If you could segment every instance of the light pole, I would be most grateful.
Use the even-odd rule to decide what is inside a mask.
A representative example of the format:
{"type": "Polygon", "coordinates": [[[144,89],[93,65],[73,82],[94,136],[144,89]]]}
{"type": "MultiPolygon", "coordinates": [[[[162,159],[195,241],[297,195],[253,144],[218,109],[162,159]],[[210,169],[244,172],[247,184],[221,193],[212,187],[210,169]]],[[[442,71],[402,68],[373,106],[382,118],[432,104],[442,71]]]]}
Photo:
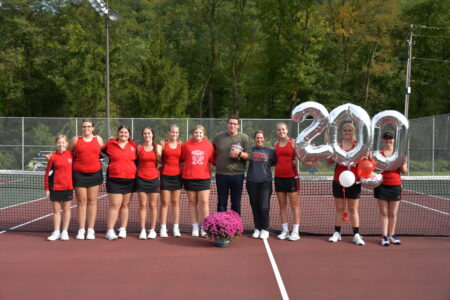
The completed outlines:
{"type": "Polygon", "coordinates": [[[107,125],[106,123],[107,138],[111,137],[110,136],[110,85],[109,80],[110,82],[109,65],[109,20],[113,21],[117,21],[119,16],[118,12],[113,10],[109,10],[109,5],[107,0],[88,0],[94,9],[98,12],[101,17],[105,16],[106,40],[106,63],[105,61],[106,67],[105,82],[106,104],[106,113],[107,125]]]}

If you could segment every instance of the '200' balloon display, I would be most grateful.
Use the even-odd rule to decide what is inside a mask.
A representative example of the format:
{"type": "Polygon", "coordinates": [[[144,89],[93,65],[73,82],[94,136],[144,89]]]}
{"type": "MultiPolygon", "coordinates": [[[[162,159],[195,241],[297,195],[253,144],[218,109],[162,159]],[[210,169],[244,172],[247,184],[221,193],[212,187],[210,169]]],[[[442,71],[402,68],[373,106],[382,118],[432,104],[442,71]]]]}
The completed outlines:
{"type": "Polygon", "coordinates": [[[298,136],[296,140],[296,151],[300,160],[305,161],[323,160],[330,158],[336,162],[346,166],[350,166],[355,163],[366,154],[371,147],[374,139],[373,148],[374,151],[373,156],[377,164],[377,170],[390,170],[398,168],[402,164],[406,157],[408,137],[408,120],[400,113],[392,110],[379,113],[371,120],[366,111],[361,107],[351,104],[345,104],[335,108],[330,114],[322,104],[316,102],[308,101],[297,106],[292,112],[291,118],[294,122],[301,123],[309,116],[313,117],[313,123],[302,131],[298,136]],[[338,140],[338,132],[342,125],[347,122],[352,122],[356,128],[357,142],[354,148],[349,151],[342,149],[338,140]],[[381,136],[388,126],[394,127],[396,131],[396,141],[394,154],[388,157],[384,157],[381,152],[381,136]],[[312,140],[325,131],[325,143],[322,145],[313,145],[312,140]]]}

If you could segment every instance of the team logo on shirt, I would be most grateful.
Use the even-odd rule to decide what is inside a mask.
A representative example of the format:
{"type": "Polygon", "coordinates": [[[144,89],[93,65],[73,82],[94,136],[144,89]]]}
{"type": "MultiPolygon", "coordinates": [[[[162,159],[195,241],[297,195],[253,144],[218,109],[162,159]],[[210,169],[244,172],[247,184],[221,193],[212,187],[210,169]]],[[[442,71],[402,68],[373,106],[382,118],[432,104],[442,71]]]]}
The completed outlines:
{"type": "Polygon", "coordinates": [[[204,163],[205,155],[204,151],[200,150],[195,150],[191,152],[192,158],[192,165],[203,165],[204,163]]]}
{"type": "Polygon", "coordinates": [[[130,148],[132,152],[135,152],[135,147],[134,146],[130,146],[132,147],[130,148]]]}
{"type": "Polygon", "coordinates": [[[69,164],[72,164],[72,158],[68,158],[67,160],[69,164]]]}

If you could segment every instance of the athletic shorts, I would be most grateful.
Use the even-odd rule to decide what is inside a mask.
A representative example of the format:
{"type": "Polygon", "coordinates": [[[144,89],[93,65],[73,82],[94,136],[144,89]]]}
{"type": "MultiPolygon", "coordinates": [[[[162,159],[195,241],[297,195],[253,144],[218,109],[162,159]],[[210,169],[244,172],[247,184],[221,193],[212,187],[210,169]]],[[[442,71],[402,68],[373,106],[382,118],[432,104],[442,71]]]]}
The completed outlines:
{"type": "Polygon", "coordinates": [[[131,193],[135,191],[135,179],[121,178],[113,178],[107,177],[106,182],[106,189],[108,193],[117,194],[124,194],[131,193]]]}
{"type": "Polygon", "coordinates": [[[374,197],[377,199],[389,201],[401,201],[402,187],[401,185],[387,185],[381,184],[380,186],[374,189],[374,197]]]}
{"type": "Polygon", "coordinates": [[[161,184],[160,189],[163,190],[181,190],[182,186],[182,181],[181,174],[179,175],[173,176],[161,175],[160,180],[161,178],[161,184]]]}
{"type": "Polygon", "coordinates": [[[151,180],[146,180],[142,178],[138,177],[136,179],[136,191],[138,192],[151,193],[158,193],[159,191],[160,183],[160,179],[158,178],[151,180]]]}
{"type": "Polygon", "coordinates": [[[278,192],[288,192],[286,193],[294,192],[298,192],[300,189],[299,177],[298,176],[296,177],[289,177],[285,178],[279,177],[275,177],[275,191],[278,192]]]}
{"type": "Polygon", "coordinates": [[[50,200],[53,201],[59,201],[57,202],[66,201],[71,201],[73,198],[73,190],[60,190],[56,191],[50,190],[50,200]]]}
{"type": "Polygon", "coordinates": [[[196,180],[190,179],[183,179],[183,185],[186,191],[197,191],[210,190],[211,180],[212,179],[200,179],[196,180]]]}
{"type": "MultiPolygon", "coordinates": [[[[345,198],[348,199],[358,199],[360,198],[361,190],[361,184],[357,183],[356,183],[351,186],[347,188],[345,188],[345,198]]],[[[344,198],[343,186],[338,182],[337,181],[333,181],[332,186],[333,192],[333,196],[336,198],[344,198]]]]}
{"type": "Polygon", "coordinates": [[[74,171],[72,172],[73,182],[74,187],[90,187],[94,186],[101,185],[103,181],[103,177],[102,170],[97,171],[99,172],[91,173],[83,173],[74,171]]]}

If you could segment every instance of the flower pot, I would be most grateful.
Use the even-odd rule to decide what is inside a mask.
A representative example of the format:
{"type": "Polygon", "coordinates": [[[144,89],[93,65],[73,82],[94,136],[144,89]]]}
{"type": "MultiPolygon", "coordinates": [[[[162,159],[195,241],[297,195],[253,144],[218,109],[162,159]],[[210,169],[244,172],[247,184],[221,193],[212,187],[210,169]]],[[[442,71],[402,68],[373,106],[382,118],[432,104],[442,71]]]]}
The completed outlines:
{"type": "Polygon", "coordinates": [[[215,246],[218,247],[222,248],[227,247],[230,243],[230,241],[222,239],[223,238],[216,238],[214,239],[215,243],[215,246]]]}

